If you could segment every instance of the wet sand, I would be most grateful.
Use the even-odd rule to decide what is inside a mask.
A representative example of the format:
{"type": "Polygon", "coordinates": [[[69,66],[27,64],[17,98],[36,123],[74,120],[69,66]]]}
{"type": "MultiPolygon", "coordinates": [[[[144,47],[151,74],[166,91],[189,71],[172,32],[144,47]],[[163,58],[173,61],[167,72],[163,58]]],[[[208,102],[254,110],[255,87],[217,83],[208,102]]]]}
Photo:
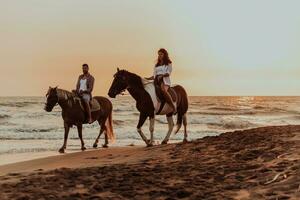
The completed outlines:
{"type": "Polygon", "coordinates": [[[300,199],[300,126],[276,126],[224,133],[215,137],[207,137],[191,142],[156,146],[148,148],[142,147],[120,147],[75,153],[73,153],[0,166],[0,199],[144,199],[251,199],[300,199]]]}

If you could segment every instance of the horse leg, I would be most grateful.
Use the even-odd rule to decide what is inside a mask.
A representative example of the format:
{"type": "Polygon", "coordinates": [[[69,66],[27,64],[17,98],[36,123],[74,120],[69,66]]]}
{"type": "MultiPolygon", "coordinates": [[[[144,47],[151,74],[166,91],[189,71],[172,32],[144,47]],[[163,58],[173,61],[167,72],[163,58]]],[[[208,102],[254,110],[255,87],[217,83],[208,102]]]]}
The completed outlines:
{"type": "Polygon", "coordinates": [[[146,144],[148,147],[149,143],[148,140],[144,134],[143,133],[141,128],[143,125],[147,117],[147,116],[140,113],[139,121],[137,126],[137,130],[143,140],[146,144]]]}
{"type": "Polygon", "coordinates": [[[173,117],[171,116],[167,116],[168,125],[168,129],[169,128],[166,136],[162,142],[162,144],[167,144],[168,142],[173,129],[174,125],[173,117]]]}
{"type": "Polygon", "coordinates": [[[150,122],[149,129],[151,137],[150,136],[150,141],[148,145],[148,146],[152,146],[154,142],[153,134],[154,130],[155,117],[154,119],[154,117],[150,117],[150,122]]]}
{"type": "Polygon", "coordinates": [[[68,124],[64,122],[64,141],[63,145],[59,150],[60,153],[64,153],[66,148],[67,142],[69,131],[70,128],[68,124]]]}
{"type": "Polygon", "coordinates": [[[108,139],[107,132],[105,132],[105,143],[101,146],[104,148],[108,148],[108,139]]]}
{"type": "Polygon", "coordinates": [[[101,128],[99,132],[98,136],[95,141],[93,145],[94,148],[97,148],[100,136],[101,136],[105,129],[102,125],[101,128]]]}
{"type": "Polygon", "coordinates": [[[184,132],[184,137],[183,142],[187,142],[188,141],[187,138],[188,137],[187,132],[187,118],[185,113],[183,117],[184,132]]]}
{"type": "Polygon", "coordinates": [[[82,136],[82,124],[78,124],[77,126],[78,134],[79,137],[81,142],[81,150],[83,151],[87,149],[84,147],[84,142],[82,136]]]}

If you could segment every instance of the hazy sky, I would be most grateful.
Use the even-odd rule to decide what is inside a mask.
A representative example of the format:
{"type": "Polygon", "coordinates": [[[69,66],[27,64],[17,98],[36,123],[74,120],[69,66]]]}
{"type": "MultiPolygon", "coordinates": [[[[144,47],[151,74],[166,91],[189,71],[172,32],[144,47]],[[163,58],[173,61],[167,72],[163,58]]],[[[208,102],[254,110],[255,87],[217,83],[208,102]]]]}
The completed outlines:
{"type": "Polygon", "coordinates": [[[96,80],[94,95],[106,95],[117,67],[125,68],[142,76],[150,76],[157,56],[157,50],[162,46],[169,51],[173,64],[172,82],[181,84],[186,88],[190,95],[299,95],[300,89],[300,1],[295,0],[180,0],[38,0],[0,0],[0,62],[1,96],[12,95],[44,95],[49,85],[56,86],[70,90],[74,88],[83,63],[88,63],[96,80]]]}

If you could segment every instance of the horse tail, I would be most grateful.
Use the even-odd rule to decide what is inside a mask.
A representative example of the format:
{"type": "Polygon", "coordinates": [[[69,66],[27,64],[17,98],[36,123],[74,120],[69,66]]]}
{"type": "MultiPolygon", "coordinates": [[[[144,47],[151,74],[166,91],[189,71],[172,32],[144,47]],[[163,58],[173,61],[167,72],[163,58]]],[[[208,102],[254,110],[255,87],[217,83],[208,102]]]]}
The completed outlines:
{"type": "Polygon", "coordinates": [[[183,117],[182,115],[178,114],[177,113],[177,117],[176,128],[174,133],[177,134],[179,131],[182,125],[183,117]]]}
{"type": "Polygon", "coordinates": [[[177,134],[181,127],[183,123],[183,120],[185,120],[184,123],[186,123],[186,113],[188,109],[188,98],[187,94],[185,90],[182,86],[178,85],[173,88],[176,90],[178,96],[178,100],[179,102],[177,108],[177,117],[176,128],[174,133],[177,134]]]}
{"type": "Polygon", "coordinates": [[[105,125],[106,129],[106,133],[108,137],[108,139],[110,139],[113,143],[115,140],[115,135],[113,130],[112,119],[112,112],[110,112],[110,113],[106,120],[105,125]]]}

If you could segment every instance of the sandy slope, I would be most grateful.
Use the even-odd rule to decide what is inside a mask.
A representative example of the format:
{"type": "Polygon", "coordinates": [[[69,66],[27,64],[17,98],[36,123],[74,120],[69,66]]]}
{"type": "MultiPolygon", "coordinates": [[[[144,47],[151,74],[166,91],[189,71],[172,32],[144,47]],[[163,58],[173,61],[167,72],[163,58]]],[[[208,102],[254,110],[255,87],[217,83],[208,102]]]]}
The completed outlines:
{"type": "Polygon", "coordinates": [[[183,144],[173,144],[162,146],[155,146],[150,148],[138,147],[110,148],[39,159],[0,167],[0,199],[130,199],[271,199],[300,199],[300,126],[277,126],[225,133],[217,137],[210,137],[183,144]]]}

